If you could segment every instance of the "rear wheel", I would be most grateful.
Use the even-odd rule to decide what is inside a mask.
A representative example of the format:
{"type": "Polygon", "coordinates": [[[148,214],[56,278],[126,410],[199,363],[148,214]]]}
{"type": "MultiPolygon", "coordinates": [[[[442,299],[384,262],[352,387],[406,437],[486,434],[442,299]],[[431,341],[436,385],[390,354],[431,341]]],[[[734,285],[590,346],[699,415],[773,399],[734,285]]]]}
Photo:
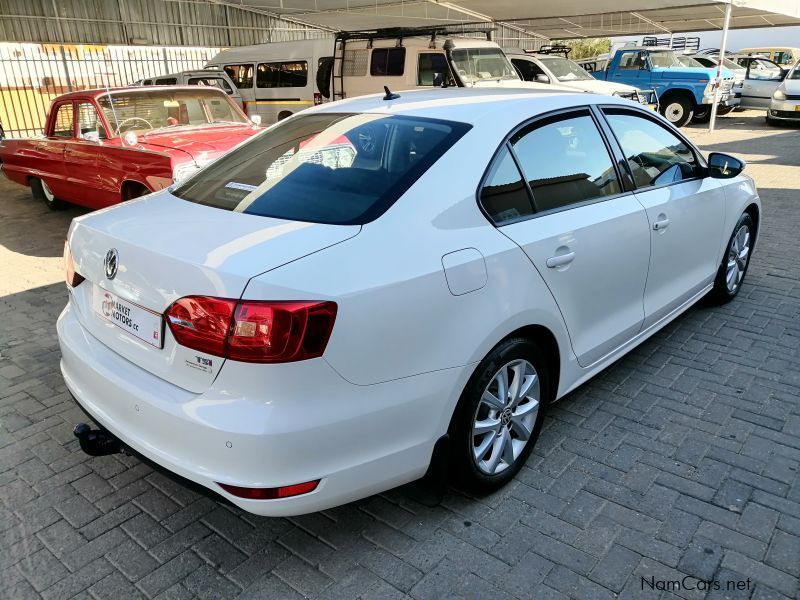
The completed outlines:
{"type": "Polygon", "coordinates": [[[694,113],[692,118],[692,122],[697,123],[706,123],[710,121],[711,113],[711,105],[702,105],[696,109],[694,113]]]}
{"type": "Polygon", "coordinates": [[[127,182],[123,186],[121,193],[121,201],[127,201],[146,195],[152,192],[145,186],[137,182],[127,182]]]}
{"type": "Polygon", "coordinates": [[[718,109],[717,114],[720,116],[724,116],[732,112],[736,107],[737,106],[727,106],[725,107],[718,107],[718,109]]]}
{"type": "Polygon", "coordinates": [[[682,127],[688,123],[692,119],[694,112],[694,106],[692,102],[686,98],[679,96],[672,96],[661,103],[660,110],[661,114],[671,123],[677,127],[682,127]]]}
{"type": "Polygon", "coordinates": [[[471,490],[483,493],[495,490],[509,482],[524,464],[540,433],[546,406],[550,397],[549,378],[546,361],[542,352],[532,341],[522,338],[514,338],[501,343],[479,364],[464,391],[454,414],[450,429],[451,464],[455,469],[458,483],[471,490]]]}
{"type": "Polygon", "coordinates": [[[749,264],[755,233],[755,226],[750,213],[744,213],[739,219],[728,244],[717,274],[712,292],[712,298],[721,304],[731,301],[740,291],[749,264]]]}
{"type": "Polygon", "coordinates": [[[41,201],[51,210],[61,210],[67,205],[62,201],[56,198],[48,185],[44,180],[37,178],[32,178],[30,181],[30,185],[32,192],[34,198],[41,201]]]}

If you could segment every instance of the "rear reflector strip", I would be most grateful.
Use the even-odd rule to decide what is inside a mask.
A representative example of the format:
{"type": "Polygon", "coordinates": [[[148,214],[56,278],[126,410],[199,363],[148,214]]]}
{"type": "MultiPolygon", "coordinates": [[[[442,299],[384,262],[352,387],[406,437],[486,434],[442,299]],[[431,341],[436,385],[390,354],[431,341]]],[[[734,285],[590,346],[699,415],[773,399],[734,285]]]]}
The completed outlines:
{"type": "Polygon", "coordinates": [[[321,480],[307,482],[274,488],[250,488],[218,483],[221,488],[232,495],[243,499],[258,500],[278,499],[291,497],[309,493],[315,490],[321,480]]]}

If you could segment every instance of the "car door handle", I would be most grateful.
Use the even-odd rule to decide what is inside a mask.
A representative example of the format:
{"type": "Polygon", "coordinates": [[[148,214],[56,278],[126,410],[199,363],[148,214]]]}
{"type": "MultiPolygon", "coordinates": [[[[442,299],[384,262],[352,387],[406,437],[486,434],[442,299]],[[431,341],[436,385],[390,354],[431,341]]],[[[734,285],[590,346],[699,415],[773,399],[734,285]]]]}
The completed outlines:
{"type": "Polygon", "coordinates": [[[654,222],[652,227],[654,231],[660,231],[665,229],[669,226],[670,222],[670,218],[665,218],[654,222]]]}
{"type": "Polygon", "coordinates": [[[549,268],[555,268],[566,265],[570,263],[574,260],[575,256],[575,251],[568,253],[551,257],[546,260],[546,266],[549,268]]]}

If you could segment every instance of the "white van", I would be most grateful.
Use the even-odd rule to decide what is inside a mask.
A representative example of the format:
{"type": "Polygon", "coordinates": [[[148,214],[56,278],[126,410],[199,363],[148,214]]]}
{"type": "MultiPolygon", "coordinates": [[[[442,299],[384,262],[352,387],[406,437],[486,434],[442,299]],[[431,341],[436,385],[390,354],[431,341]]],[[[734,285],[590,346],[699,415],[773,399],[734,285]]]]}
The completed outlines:
{"type": "Polygon", "coordinates": [[[395,28],[361,31],[341,32],[331,39],[273,43],[236,48],[221,52],[208,63],[208,67],[224,69],[241,92],[248,115],[260,115],[264,124],[271,124],[311,105],[333,100],[383,92],[384,85],[393,91],[440,86],[520,87],[524,88],[551,89],[556,86],[523,81],[501,48],[489,39],[490,31],[484,28],[475,31],[486,35],[487,39],[452,36],[453,31],[463,35],[472,31],[462,28],[432,27],[428,28],[395,28]]]}
{"type": "Polygon", "coordinates": [[[206,68],[222,69],[229,76],[241,95],[245,112],[250,116],[259,115],[263,124],[272,124],[298,111],[323,101],[323,95],[317,87],[318,68],[326,57],[326,65],[333,61],[334,38],[327,39],[280,42],[232,48],[219,53],[207,63],[206,68]]]}

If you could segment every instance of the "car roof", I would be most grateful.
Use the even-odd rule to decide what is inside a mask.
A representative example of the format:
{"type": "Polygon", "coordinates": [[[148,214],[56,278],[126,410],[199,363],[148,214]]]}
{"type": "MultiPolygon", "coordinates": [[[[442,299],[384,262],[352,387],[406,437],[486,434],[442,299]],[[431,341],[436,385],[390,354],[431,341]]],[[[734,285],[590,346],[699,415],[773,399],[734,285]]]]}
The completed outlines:
{"type": "MultiPolygon", "coordinates": [[[[141,91],[166,90],[173,91],[179,90],[196,91],[199,89],[206,90],[214,90],[215,93],[225,93],[215,87],[209,86],[169,85],[159,86],[131,86],[121,87],[99,88],[70,92],[58,97],[59,100],[73,99],[78,98],[91,98],[95,99],[109,93],[127,93],[141,91]]],[[[158,76],[160,78],[165,76],[158,76]]]]}
{"type": "Polygon", "coordinates": [[[304,112],[380,113],[395,115],[422,117],[476,124],[487,121],[487,114],[492,114],[492,122],[498,119],[516,123],[549,111],[592,104],[631,104],[623,99],[563,89],[485,88],[445,88],[445,89],[394,91],[400,98],[386,101],[383,93],[324,104],[304,112]]]}

